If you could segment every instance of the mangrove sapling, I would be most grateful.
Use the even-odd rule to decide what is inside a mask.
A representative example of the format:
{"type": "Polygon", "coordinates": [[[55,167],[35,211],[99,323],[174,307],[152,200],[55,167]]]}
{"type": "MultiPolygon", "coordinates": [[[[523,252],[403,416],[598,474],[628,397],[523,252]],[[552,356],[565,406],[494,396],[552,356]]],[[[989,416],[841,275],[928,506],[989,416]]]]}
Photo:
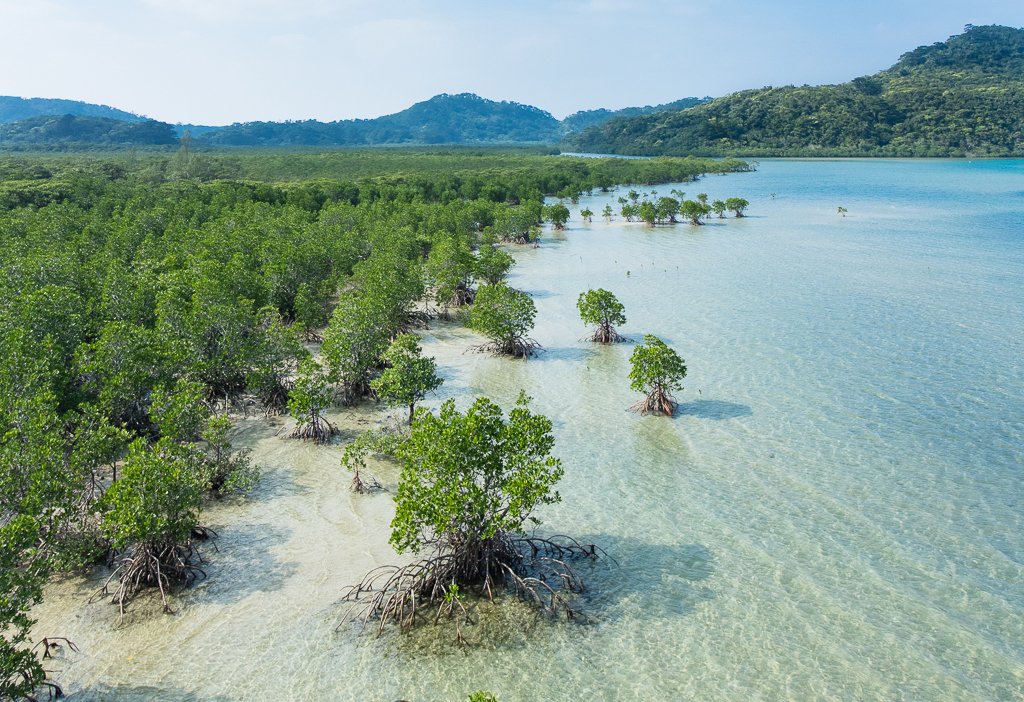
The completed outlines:
{"type": "Polygon", "coordinates": [[[343,594],[354,605],[345,616],[378,621],[378,633],[390,622],[406,630],[430,615],[456,614],[449,592],[493,599],[503,591],[518,596],[550,615],[576,616],[569,594],[583,591],[585,585],[568,561],[578,557],[595,558],[601,550],[565,537],[543,538],[527,536],[523,527],[537,507],[558,502],[560,497],[554,487],[563,474],[561,462],[549,454],[554,442],[550,420],[527,409],[528,398],[522,395],[506,421],[497,405],[482,396],[463,415],[449,399],[436,415],[421,407],[406,439],[394,450],[401,472],[390,541],[399,553],[410,552],[423,556],[407,566],[377,568],[343,594]]]}
{"type": "Polygon", "coordinates": [[[205,445],[205,454],[201,467],[202,481],[206,490],[219,498],[229,494],[247,492],[259,481],[260,468],[252,462],[250,449],[245,449],[233,452],[230,440],[227,435],[231,425],[230,419],[225,415],[214,415],[209,419],[201,437],[205,445]]]}
{"type": "Polygon", "coordinates": [[[408,408],[407,423],[412,424],[416,403],[442,384],[443,380],[436,375],[436,365],[432,357],[424,358],[416,336],[412,334],[400,334],[382,356],[382,360],[389,366],[381,374],[371,382],[371,387],[378,396],[390,405],[404,406],[408,408]]]}
{"type": "Polygon", "coordinates": [[[165,612],[173,613],[167,596],[172,586],[184,586],[205,575],[199,565],[203,561],[195,543],[212,533],[198,523],[203,489],[195,464],[196,458],[192,449],[165,437],[150,447],[142,438],[132,443],[119,479],[105,493],[101,503],[104,507],[103,530],[116,553],[115,568],[97,594],[109,594],[114,579],[118,581],[111,600],[119,606],[122,617],[127,603],[145,587],[158,587],[165,612]]]}
{"type": "Polygon", "coordinates": [[[291,434],[292,438],[310,439],[319,444],[327,443],[339,430],[323,415],[333,398],[334,390],[329,381],[328,375],[312,357],[303,360],[300,364],[297,378],[288,400],[289,413],[296,419],[296,425],[291,434]]]}
{"type": "Polygon", "coordinates": [[[539,343],[525,335],[533,328],[536,310],[533,300],[524,292],[511,288],[504,284],[480,286],[470,317],[470,327],[491,340],[477,346],[473,350],[526,359],[541,348],[539,343]]]}
{"type": "Polygon", "coordinates": [[[577,305],[581,319],[585,324],[597,326],[588,340],[601,343],[609,343],[622,342],[628,340],[616,331],[613,325],[620,325],[626,322],[623,306],[612,293],[602,288],[595,290],[591,289],[579,295],[577,305]]]}
{"type": "Polygon", "coordinates": [[[701,201],[686,200],[681,204],[680,213],[689,220],[692,225],[703,225],[703,219],[712,211],[710,206],[701,201]]]}
{"type": "Polygon", "coordinates": [[[373,453],[394,458],[398,446],[408,439],[408,424],[393,424],[378,430],[371,430],[360,433],[357,437],[346,445],[341,458],[342,467],[352,472],[353,476],[350,487],[353,492],[360,493],[372,492],[385,489],[375,477],[364,478],[362,472],[366,467],[366,455],[373,453]]]}
{"type": "Polygon", "coordinates": [[[659,338],[653,335],[645,335],[643,343],[635,348],[630,360],[632,368],[630,372],[631,388],[635,391],[645,393],[645,397],[630,407],[631,410],[643,413],[661,413],[671,417],[678,405],[672,395],[673,390],[682,390],[681,380],[686,376],[686,367],[682,358],[659,338]]]}

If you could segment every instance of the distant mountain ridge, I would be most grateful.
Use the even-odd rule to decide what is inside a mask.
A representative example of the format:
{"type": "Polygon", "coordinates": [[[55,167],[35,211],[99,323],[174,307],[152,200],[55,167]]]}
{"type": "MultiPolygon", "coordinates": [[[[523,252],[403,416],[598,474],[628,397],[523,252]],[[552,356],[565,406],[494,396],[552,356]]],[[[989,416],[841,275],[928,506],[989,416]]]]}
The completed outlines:
{"type": "Polygon", "coordinates": [[[538,108],[510,101],[495,102],[470,93],[441,94],[396,113],[372,119],[360,119],[329,122],[310,121],[292,122],[255,122],[236,124],[204,133],[200,140],[204,143],[220,146],[287,146],[291,145],[334,146],[395,144],[496,143],[552,143],[561,139],[560,122],[549,113],[538,108]]]}
{"type": "Polygon", "coordinates": [[[84,117],[99,117],[131,122],[139,122],[147,119],[139,115],[104,105],[95,104],[74,100],[43,98],[25,98],[13,96],[0,96],[0,124],[15,122],[33,117],[46,116],[69,115],[84,117]]]}
{"type": "Polygon", "coordinates": [[[0,147],[12,148],[102,146],[146,145],[151,146],[177,144],[179,140],[172,125],[152,120],[127,120],[88,116],[78,116],[67,114],[37,116],[9,123],[0,123],[0,147]]]}
{"type": "Polygon", "coordinates": [[[700,104],[709,98],[686,98],[664,105],[580,111],[560,121],[544,110],[517,102],[489,100],[471,93],[437,95],[394,114],[371,119],[358,119],[323,122],[312,120],[279,122],[257,121],[218,127],[198,125],[169,125],[109,107],[73,101],[33,99],[31,110],[20,104],[21,98],[0,98],[0,110],[10,105],[4,114],[16,117],[22,114],[49,109],[66,111],[45,115],[34,114],[27,118],[0,120],[0,148],[99,146],[122,144],[166,143],[166,130],[170,129],[180,138],[186,130],[197,144],[212,146],[362,146],[408,144],[555,144],[568,134],[617,116],[642,114],[700,104]],[[128,130],[111,123],[90,121],[98,119],[119,120],[163,126],[158,129],[128,130]]]}
{"type": "Polygon", "coordinates": [[[773,156],[995,156],[1024,155],[1024,30],[1009,27],[968,25],[963,34],[905,53],[892,68],[838,85],[768,88],[738,92],[686,110],[634,117],[613,119],[567,138],[566,146],[575,150],[636,155],[773,156]]]}
{"type": "Polygon", "coordinates": [[[376,118],[334,121],[252,122],[221,127],[165,124],[109,107],[64,100],[0,98],[0,148],[90,148],[123,145],[172,144],[188,129],[197,146],[361,146],[415,144],[556,144],[575,151],[637,155],[784,156],[1024,156],[1024,30],[1009,27],[968,25],[963,34],[904,53],[892,68],[837,85],[769,87],[743,91],[715,99],[688,98],[664,105],[578,112],[560,121],[542,109],[514,102],[489,100],[470,93],[438,95],[394,114],[376,118]],[[49,109],[77,111],[51,115],[34,115],[4,124],[3,120],[49,109]]]}

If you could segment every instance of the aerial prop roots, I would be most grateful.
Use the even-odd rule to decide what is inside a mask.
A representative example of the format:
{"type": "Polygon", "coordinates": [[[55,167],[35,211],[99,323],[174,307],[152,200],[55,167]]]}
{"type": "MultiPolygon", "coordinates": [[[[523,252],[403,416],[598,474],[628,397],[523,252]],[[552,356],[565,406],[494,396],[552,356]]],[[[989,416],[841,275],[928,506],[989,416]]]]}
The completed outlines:
{"type": "Polygon", "coordinates": [[[372,621],[379,635],[390,622],[408,630],[424,617],[432,615],[435,622],[442,616],[456,617],[467,614],[462,604],[455,608],[450,594],[465,592],[492,600],[502,592],[514,595],[531,604],[547,616],[573,619],[580,615],[570,600],[570,595],[585,591],[584,583],[568,561],[594,558],[607,555],[597,546],[583,544],[569,537],[555,536],[550,538],[524,537],[500,534],[486,541],[458,546],[439,544],[432,555],[405,566],[383,566],[368,573],[361,581],[344,592],[341,600],[351,603],[339,627],[350,621],[360,621],[364,627],[372,621]]]}
{"type": "Polygon", "coordinates": [[[674,414],[678,404],[668,391],[659,388],[652,391],[644,398],[630,407],[630,411],[637,412],[644,414],[652,413],[670,416],[674,414]]]}

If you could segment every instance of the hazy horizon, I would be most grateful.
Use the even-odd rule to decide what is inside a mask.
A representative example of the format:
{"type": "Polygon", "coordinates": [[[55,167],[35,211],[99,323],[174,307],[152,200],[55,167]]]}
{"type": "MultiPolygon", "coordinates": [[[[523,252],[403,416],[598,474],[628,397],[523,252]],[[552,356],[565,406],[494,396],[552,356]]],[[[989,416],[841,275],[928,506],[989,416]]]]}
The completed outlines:
{"type": "Polygon", "coordinates": [[[536,106],[560,119],[579,110],[660,104],[691,96],[717,96],[766,85],[837,83],[890,67],[903,52],[961,33],[965,24],[1024,26],[1024,3],[1008,0],[979,0],[966,9],[960,2],[868,2],[839,7],[801,0],[766,5],[742,0],[683,0],[558,0],[545,4],[530,0],[511,6],[482,6],[471,2],[398,0],[384,7],[362,0],[101,0],[86,4],[62,0],[0,0],[0,23],[6,30],[0,58],[15,69],[0,77],[0,94],[27,97],[63,98],[107,105],[168,122],[215,125],[252,121],[367,119],[397,112],[440,93],[469,93],[536,106]]]}

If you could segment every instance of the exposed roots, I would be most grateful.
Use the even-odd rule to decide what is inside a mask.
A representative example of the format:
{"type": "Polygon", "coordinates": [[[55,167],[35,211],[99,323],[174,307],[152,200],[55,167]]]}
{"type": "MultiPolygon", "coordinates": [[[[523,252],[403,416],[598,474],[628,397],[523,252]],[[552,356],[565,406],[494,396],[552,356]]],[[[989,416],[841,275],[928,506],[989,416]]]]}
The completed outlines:
{"type": "Polygon", "coordinates": [[[405,313],[402,320],[398,323],[395,335],[403,333],[411,332],[418,329],[428,329],[431,318],[429,311],[412,310],[405,313]]]}
{"type": "Polygon", "coordinates": [[[458,608],[453,603],[463,591],[492,600],[503,592],[515,595],[534,606],[545,615],[570,619],[579,616],[570,599],[571,595],[586,590],[583,581],[569,564],[570,560],[603,556],[603,551],[594,545],[584,545],[569,537],[559,536],[549,538],[523,537],[500,534],[489,540],[456,546],[440,544],[434,554],[406,566],[386,566],[375,569],[344,593],[342,599],[352,604],[341,622],[360,620],[364,626],[375,620],[378,636],[389,622],[407,630],[433,611],[435,623],[442,615],[455,616],[466,612],[460,601],[458,608]]]}
{"type": "Polygon", "coordinates": [[[496,355],[508,355],[513,357],[526,359],[544,349],[538,342],[530,338],[524,337],[516,337],[510,340],[492,341],[471,347],[470,350],[480,353],[490,353],[496,355]]]}
{"type": "Polygon", "coordinates": [[[269,417],[273,415],[282,414],[287,411],[287,405],[290,392],[294,389],[294,381],[282,378],[276,378],[274,382],[269,384],[258,393],[259,399],[263,406],[265,416],[269,417]]]}
{"type": "Polygon", "coordinates": [[[647,396],[630,407],[630,411],[639,412],[643,414],[653,413],[657,414],[659,413],[668,416],[673,416],[678,404],[668,391],[662,388],[654,388],[647,396]]]}
{"type": "Polygon", "coordinates": [[[323,337],[319,330],[308,327],[304,327],[301,336],[302,340],[308,343],[323,343],[323,337]]]}
{"type": "Polygon", "coordinates": [[[371,476],[365,480],[361,476],[360,471],[356,468],[350,487],[353,492],[361,494],[386,490],[375,477],[371,476]]]}
{"type": "MultiPolygon", "coordinates": [[[[111,585],[116,578],[119,582],[113,592],[111,602],[118,605],[123,620],[126,604],[145,587],[157,587],[160,592],[164,613],[175,613],[166,597],[172,586],[187,586],[206,573],[197,565],[202,562],[201,556],[192,541],[183,544],[159,541],[147,541],[135,545],[124,554],[114,570],[94,597],[111,594],[111,585]]],[[[212,532],[199,526],[200,531],[205,539],[212,532]]]]}
{"type": "Polygon", "coordinates": [[[291,438],[299,438],[305,440],[312,440],[317,444],[324,444],[329,442],[333,436],[340,432],[338,428],[330,422],[318,412],[314,412],[299,422],[290,434],[291,438]]]}
{"type": "Polygon", "coordinates": [[[628,341],[628,338],[621,335],[609,324],[601,324],[595,330],[587,339],[590,341],[601,343],[618,343],[628,341]]]}

